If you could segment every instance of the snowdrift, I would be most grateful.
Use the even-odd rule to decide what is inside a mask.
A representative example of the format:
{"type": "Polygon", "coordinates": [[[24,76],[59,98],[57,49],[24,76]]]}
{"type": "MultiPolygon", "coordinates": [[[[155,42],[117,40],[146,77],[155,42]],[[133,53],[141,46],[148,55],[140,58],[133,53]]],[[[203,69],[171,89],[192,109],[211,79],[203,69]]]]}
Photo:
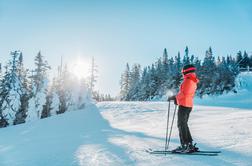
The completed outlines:
{"type": "Polygon", "coordinates": [[[95,105],[88,104],[85,109],[69,112],[37,121],[16,126],[0,129],[0,136],[1,140],[0,145],[0,166],[52,166],[93,165],[103,165],[98,163],[101,162],[106,165],[109,165],[109,159],[115,161],[115,158],[112,153],[114,149],[119,155],[121,150],[108,143],[107,137],[112,130],[107,121],[103,119],[95,105]],[[107,149],[109,146],[111,154],[105,152],[101,155],[97,157],[98,161],[86,161],[87,156],[91,156],[96,155],[98,150],[107,149]],[[103,157],[105,156],[111,156],[109,157],[103,157]]]}
{"type": "Polygon", "coordinates": [[[252,95],[251,97],[252,91],[252,72],[243,72],[239,74],[236,80],[236,85],[235,89],[237,90],[237,93],[229,92],[231,93],[224,94],[220,96],[204,96],[202,99],[198,98],[195,99],[195,103],[201,105],[215,106],[232,107],[238,108],[251,109],[252,107],[252,95]]]}

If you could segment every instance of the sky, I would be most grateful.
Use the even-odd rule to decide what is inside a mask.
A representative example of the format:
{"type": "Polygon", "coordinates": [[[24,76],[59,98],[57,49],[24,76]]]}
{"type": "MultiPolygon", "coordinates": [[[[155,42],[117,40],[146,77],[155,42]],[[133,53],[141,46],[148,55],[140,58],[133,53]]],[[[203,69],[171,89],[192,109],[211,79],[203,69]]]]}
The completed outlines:
{"type": "Polygon", "coordinates": [[[190,53],[203,58],[206,48],[212,47],[214,56],[225,56],[229,54],[235,55],[240,50],[252,53],[252,47],[251,43],[252,35],[252,1],[248,0],[178,0],[174,1],[168,0],[96,0],[62,0],[58,1],[44,0],[0,0],[0,62],[5,63],[10,57],[10,51],[19,50],[23,52],[25,65],[29,68],[33,68],[34,58],[39,50],[52,67],[51,73],[55,72],[62,56],[64,63],[73,64],[80,59],[85,62],[86,66],[91,63],[92,56],[94,57],[98,71],[97,76],[98,76],[95,89],[102,93],[108,93],[114,96],[119,94],[120,88],[119,82],[121,74],[125,68],[127,62],[131,65],[138,63],[142,66],[146,66],[156,61],[162,54],[164,48],[167,48],[169,56],[175,56],[179,50],[183,54],[185,47],[188,46],[190,53]]]}

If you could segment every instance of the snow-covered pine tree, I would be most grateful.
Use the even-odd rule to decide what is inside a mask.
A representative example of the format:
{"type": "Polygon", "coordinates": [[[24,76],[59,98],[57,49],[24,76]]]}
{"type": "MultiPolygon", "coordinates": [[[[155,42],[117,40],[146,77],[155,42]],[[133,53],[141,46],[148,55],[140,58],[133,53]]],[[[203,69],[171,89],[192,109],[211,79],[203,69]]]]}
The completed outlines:
{"type": "Polygon", "coordinates": [[[52,94],[50,90],[49,90],[47,94],[46,95],[46,100],[44,106],[43,104],[43,108],[41,114],[41,119],[46,118],[50,116],[51,116],[51,112],[52,108],[51,105],[52,107],[52,94]]]}
{"type": "Polygon", "coordinates": [[[159,86],[156,82],[155,80],[156,76],[155,65],[153,64],[152,63],[151,67],[148,68],[149,78],[150,82],[149,80],[149,93],[148,100],[150,100],[154,98],[157,90],[159,87],[159,86]]]}
{"type": "Polygon", "coordinates": [[[130,68],[128,63],[126,64],[126,68],[125,70],[121,76],[120,85],[120,100],[127,100],[125,101],[129,100],[128,95],[129,91],[130,75],[130,68]]]}
{"type": "Polygon", "coordinates": [[[150,78],[149,69],[148,71],[149,67],[145,67],[143,70],[142,77],[141,76],[140,86],[141,84],[139,91],[139,100],[147,100],[149,98],[150,94],[150,82],[151,82],[150,78]]]}
{"type": "MultiPolygon", "coordinates": [[[[6,118],[6,116],[4,116],[3,112],[2,108],[1,110],[4,101],[4,97],[7,96],[8,89],[4,86],[5,82],[2,77],[2,76],[1,74],[0,91],[0,128],[8,126],[8,122],[6,118]]],[[[4,72],[5,76],[7,74],[7,70],[8,66],[7,65],[3,67],[5,68],[5,74],[4,72]]]]}
{"type": "Polygon", "coordinates": [[[138,100],[139,94],[139,90],[140,84],[139,86],[141,75],[141,68],[139,64],[134,64],[132,67],[131,71],[130,72],[129,88],[129,94],[128,92],[129,98],[129,100],[138,100]]]}
{"type": "Polygon", "coordinates": [[[249,57],[249,67],[252,68],[252,53],[249,57]]]}
{"type": "Polygon", "coordinates": [[[236,56],[236,62],[238,66],[239,67],[243,67],[239,64],[241,63],[243,59],[242,52],[240,51],[239,50],[236,56]]]}
{"type": "Polygon", "coordinates": [[[72,98],[71,94],[72,86],[74,86],[76,83],[73,82],[73,85],[72,82],[72,78],[68,70],[68,66],[66,64],[59,74],[57,82],[57,88],[56,92],[59,97],[59,109],[57,113],[57,114],[61,114],[67,111],[69,106],[73,104],[71,98],[72,98]]]}
{"type": "Polygon", "coordinates": [[[166,90],[170,88],[169,86],[169,82],[171,82],[168,80],[171,80],[172,75],[171,70],[172,70],[173,62],[172,63],[170,62],[174,60],[172,59],[174,58],[169,59],[168,56],[167,49],[165,48],[163,53],[163,57],[162,72],[161,76],[162,78],[162,86],[159,90],[163,95],[166,91],[166,90]]]}
{"type": "Polygon", "coordinates": [[[243,54],[243,59],[241,63],[240,62],[241,66],[242,67],[247,68],[249,65],[249,57],[247,52],[245,50],[243,54]]]}
{"type": "Polygon", "coordinates": [[[93,91],[88,91],[88,84],[87,84],[85,79],[81,79],[80,82],[78,93],[78,99],[76,105],[77,103],[77,109],[81,109],[85,108],[86,103],[89,99],[90,101],[91,92],[93,91]]]}
{"type": "Polygon", "coordinates": [[[167,50],[165,47],[163,54],[163,60],[162,58],[163,62],[162,61],[163,65],[162,70],[162,74],[163,76],[165,81],[169,76],[169,62],[167,50]]]}
{"type": "Polygon", "coordinates": [[[33,96],[29,99],[29,103],[26,121],[33,121],[41,118],[43,107],[46,103],[46,99],[48,87],[48,79],[47,72],[50,68],[50,67],[47,62],[41,54],[41,52],[40,52],[36,55],[35,60],[35,68],[31,76],[31,96],[33,96]]]}
{"type": "Polygon", "coordinates": [[[190,64],[194,64],[195,62],[195,56],[192,54],[190,58],[190,64]]]}
{"type": "Polygon", "coordinates": [[[164,92],[163,85],[166,80],[167,79],[166,74],[164,70],[164,66],[161,59],[159,58],[157,62],[156,63],[155,69],[156,67],[155,73],[156,71],[155,76],[155,81],[157,85],[159,85],[157,89],[156,90],[155,96],[160,97],[162,96],[164,92]]]}
{"type": "Polygon", "coordinates": [[[165,69],[166,73],[165,71],[165,75],[163,79],[164,79],[163,81],[162,88],[161,86],[159,91],[162,92],[163,96],[167,91],[168,90],[170,90],[172,86],[173,83],[172,83],[174,66],[174,60],[172,56],[170,59],[168,57],[168,61],[167,63],[168,69],[165,69]]]}
{"type": "Polygon", "coordinates": [[[6,66],[6,68],[5,72],[1,81],[0,93],[1,99],[0,103],[1,117],[0,127],[5,127],[8,125],[12,125],[14,122],[16,113],[21,109],[21,95],[23,94],[22,83],[19,77],[19,58],[22,52],[18,51],[13,51],[15,52],[11,52],[12,59],[10,60],[6,66]]]}
{"type": "Polygon", "coordinates": [[[21,124],[21,123],[25,123],[26,116],[27,116],[26,114],[28,110],[28,103],[30,96],[29,81],[27,76],[28,72],[28,69],[25,69],[23,62],[23,56],[22,52],[20,52],[18,61],[17,68],[18,77],[20,81],[21,85],[20,90],[21,90],[19,96],[20,94],[20,99],[21,105],[17,112],[15,116],[14,125],[21,124]]]}
{"type": "Polygon", "coordinates": [[[46,98],[46,103],[43,107],[41,118],[45,118],[51,116],[61,113],[65,112],[67,108],[65,106],[63,109],[62,105],[66,106],[66,101],[62,99],[65,99],[65,91],[63,90],[65,86],[63,79],[64,74],[65,75],[67,68],[67,66],[66,65],[63,71],[63,66],[62,57],[60,66],[58,66],[58,71],[57,76],[53,78],[52,82],[53,83],[49,86],[48,91],[46,98]],[[62,100],[60,102],[60,95],[62,100]],[[61,112],[60,110],[61,108],[61,112]]]}
{"type": "Polygon", "coordinates": [[[93,97],[94,92],[94,88],[95,84],[97,81],[97,65],[95,63],[94,57],[92,57],[91,68],[90,75],[90,79],[89,86],[90,92],[92,95],[93,97]]]}
{"type": "Polygon", "coordinates": [[[171,88],[174,89],[178,90],[179,86],[181,82],[182,77],[181,70],[183,66],[182,61],[181,63],[181,59],[180,52],[177,53],[179,54],[175,57],[175,61],[172,69],[173,77],[171,82],[172,82],[171,88]]]}
{"type": "Polygon", "coordinates": [[[59,86],[57,80],[57,78],[53,78],[53,82],[51,87],[50,89],[50,93],[49,93],[51,97],[50,110],[51,108],[50,112],[50,116],[56,115],[59,110],[60,101],[59,96],[57,92],[58,89],[57,89],[59,86]]]}

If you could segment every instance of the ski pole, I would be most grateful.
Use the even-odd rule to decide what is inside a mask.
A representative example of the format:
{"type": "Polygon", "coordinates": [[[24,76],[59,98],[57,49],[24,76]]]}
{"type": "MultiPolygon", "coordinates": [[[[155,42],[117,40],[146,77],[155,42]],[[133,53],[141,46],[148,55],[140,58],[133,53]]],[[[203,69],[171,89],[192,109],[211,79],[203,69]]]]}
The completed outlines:
{"type": "Polygon", "coordinates": [[[167,148],[168,143],[167,145],[168,138],[168,134],[169,122],[170,106],[170,102],[169,100],[168,108],[167,121],[166,132],[166,136],[165,147],[165,151],[166,151],[168,147],[167,148]]]}
{"type": "Polygon", "coordinates": [[[177,105],[175,105],[174,114],[173,115],[172,124],[171,124],[169,136],[167,146],[167,151],[169,147],[169,144],[171,136],[173,125],[174,121],[177,108],[177,105]]]}

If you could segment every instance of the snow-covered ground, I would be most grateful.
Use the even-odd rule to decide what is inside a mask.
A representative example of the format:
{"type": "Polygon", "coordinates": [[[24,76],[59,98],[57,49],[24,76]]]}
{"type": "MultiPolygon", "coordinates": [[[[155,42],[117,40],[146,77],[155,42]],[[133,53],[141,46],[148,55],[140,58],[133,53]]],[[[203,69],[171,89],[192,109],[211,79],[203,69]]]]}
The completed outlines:
{"type": "MultiPolygon", "coordinates": [[[[151,166],[164,165],[188,166],[216,165],[235,165],[248,166],[252,165],[252,111],[249,110],[219,107],[195,106],[194,110],[191,114],[190,124],[192,133],[195,141],[201,149],[214,150],[221,150],[222,152],[218,157],[167,155],[169,156],[151,155],[144,151],[149,148],[156,149],[164,149],[167,110],[168,102],[103,102],[96,105],[88,105],[85,109],[71,112],[30,123],[0,129],[0,165],[5,166],[98,166],[103,165],[107,166],[128,165],[147,165],[151,166]]],[[[178,134],[175,124],[172,136],[170,148],[175,148],[178,144],[178,134]]]]}
{"type": "MultiPolygon", "coordinates": [[[[191,127],[191,131],[195,141],[201,149],[208,150],[221,150],[222,152],[219,157],[187,156],[161,156],[149,155],[143,152],[144,149],[152,148],[155,149],[164,149],[166,124],[167,106],[168,104],[164,102],[138,102],[126,103],[100,103],[99,106],[104,117],[109,120],[113,128],[117,128],[127,133],[124,135],[115,137],[109,139],[114,143],[125,148],[129,153],[130,158],[133,159],[135,165],[193,165],[252,165],[252,128],[252,111],[248,110],[219,107],[195,106],[194,110],[191,114],[191,118],[189,123],[191,127]]],[[[178,144],[178,134],[175,122],[170,148],[175,148],[178,144]]]]}

